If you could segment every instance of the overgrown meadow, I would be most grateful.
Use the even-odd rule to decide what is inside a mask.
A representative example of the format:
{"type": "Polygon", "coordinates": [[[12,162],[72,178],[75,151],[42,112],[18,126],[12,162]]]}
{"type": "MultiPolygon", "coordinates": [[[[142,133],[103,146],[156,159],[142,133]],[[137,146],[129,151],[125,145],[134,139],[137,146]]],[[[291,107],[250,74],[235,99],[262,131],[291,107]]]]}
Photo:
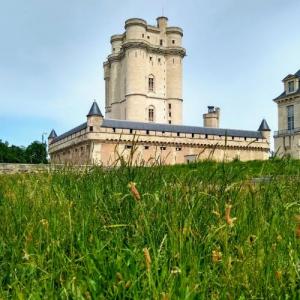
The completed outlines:
{"type": "Polygon", "coordinates": [[[84,171],[65,170],[34,174],[0,175],[0,298],[7,299],[241,299],[298,299],[300,286],[300,173],[300,162],[291,160],[275,160],[264,162],[240,162],[224,163],[204,162],[195,164],[164,167],[141,168],[125,167],[108,170],[97,168],[84,171]]]}

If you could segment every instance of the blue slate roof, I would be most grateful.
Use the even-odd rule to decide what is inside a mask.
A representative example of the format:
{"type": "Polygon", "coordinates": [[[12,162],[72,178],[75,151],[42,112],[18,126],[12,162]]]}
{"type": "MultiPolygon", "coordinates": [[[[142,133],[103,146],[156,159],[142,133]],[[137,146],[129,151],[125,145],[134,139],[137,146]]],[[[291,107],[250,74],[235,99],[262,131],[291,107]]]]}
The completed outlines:
{"type": "Polygon", "coordinates": [[[258,131],[271,131],[265,119],[263,119],[258,129],[258,131]]]}
{"type": "MultiPolygon", "coordinates": [[[[211,135],[224,136],[242,137],[255,138],[262,138],[262,135],[260,131],[254,131],[242,130],[230,129],[214,128],[200,127],[180,125],[153,123],[137,122],[124,120],[104,119],[101,127],[108,128],[128,129],[137,130],[144,130],[166,132],[203,134],[211,135]]],[[[54,143],[82,130],[87,128],[87,124],[86,122],[57,137],[53,141],[54,143]]]]}
{"type": "Polygon", "coordinates": [[[212,128],[204,127],[200,127],[180,125],[153,123],[139,122],[123,120],[104,119],[101,127],[112,128],[140,130],[172,132],[203,134],[223,136],[225,135],[230,136],[240,137],[244,137],[261,138],[262,136],[259,131],[253,131],[230,129],[212,128]]]}
{"type": "Polygon", "coordinates": [[[98,105],[96,101],[94,101],[87,116],[99,116],[103,117],[103,116],[98,105]]]}
{"type": "Polygon", "coordinates": [[[57,135],[54,129],[52,129],[52,132],[51,130],[49,137],[48,135],[48,139],[55,138],[57,137],[57,135]]]}
{"type": "Polygon", "coordinates": [[[82,124],[62,134],[55,138],[54,139],[52,142],[53,143],[63,139],[69,136],[82,130],[87,128],[87,124],[86,122],[82,124]]]}

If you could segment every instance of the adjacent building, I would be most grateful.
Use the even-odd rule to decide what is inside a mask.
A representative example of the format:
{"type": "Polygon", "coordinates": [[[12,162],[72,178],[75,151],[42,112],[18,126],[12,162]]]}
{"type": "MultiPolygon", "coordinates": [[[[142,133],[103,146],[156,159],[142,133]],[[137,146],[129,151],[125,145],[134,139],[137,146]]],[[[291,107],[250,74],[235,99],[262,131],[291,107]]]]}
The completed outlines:
{"type": "Polygon", "coordinates": [[[130,161],[135,164],[142,165],[187,163],[201,159],[228,160],[239,159],[244,161],[268,159],[270,147],[270,130],[267,123],[264,119],[257,130],[239,130],[219,128],[220,118],[220,109],[213,106],[208,106],[208,112],[203,115],[203,126],[182,126],[182,73],[183,59],[186,53],[182,45],[183,30],[179,27],[168,26],[168,19],[164,17],[158,17],[156,26],[148,25],[145,20],[135,18],[125,21],[125,32],[111,37],[112,52],[104,63],[105,95],[105,118],[101,112],[96,102],[92,103],[86,122],[71,130],[58,136],[53,129],[48,139],[51,162],[56,163],[85,164],[101,164],[105,166],[119,165],[125,161],[130,161]]]}
{"type": "Polygon", "coordinates": [[[289,156],[293,158],[300,158],[300,70],[294,74],[290,74],[283,79],[284,90],[282,94],[273,100],[278,105],[278,131],[274,131],[274,146],[275,154],[280,157],[285,156],[289,156]]]}

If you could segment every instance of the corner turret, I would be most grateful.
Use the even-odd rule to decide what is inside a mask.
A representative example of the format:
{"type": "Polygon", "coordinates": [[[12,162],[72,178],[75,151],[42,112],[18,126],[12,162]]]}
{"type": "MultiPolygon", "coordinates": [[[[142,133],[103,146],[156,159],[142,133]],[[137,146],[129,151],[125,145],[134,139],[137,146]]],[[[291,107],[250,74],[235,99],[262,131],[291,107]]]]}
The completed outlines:
{"type": "Polygon", "coordinates": [[[101,126],[103,121],[103,116],[98,105],[96,101],[94,101],[87,115],[87,123],[88,131],[92,132],[96,128],[101,126]]]}
{"type": "Polygon", "coordinates": [[[266,120],[264,119],[263,119],[258,129],[258,131],[260,131],[261,132],[263,137],[269,141],[270,139],[270,133],[271,131],[268,125],[266,120]]]}
{"type": "Polygon", "coordinates": [[[48,144],[49,146],[52,142],[57,136],[57,135],[54,129],[53,128],[48,137],[48,144]]]}

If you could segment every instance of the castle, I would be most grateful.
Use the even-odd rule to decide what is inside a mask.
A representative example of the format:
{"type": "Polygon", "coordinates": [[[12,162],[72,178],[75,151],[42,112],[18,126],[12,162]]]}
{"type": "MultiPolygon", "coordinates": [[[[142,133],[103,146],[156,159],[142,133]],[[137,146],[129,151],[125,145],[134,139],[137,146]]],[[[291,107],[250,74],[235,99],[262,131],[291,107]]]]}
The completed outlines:
{"type": "Polygon", "coordinates": [[[176,27],[169,27],[167,17],[158,17],[156,26],[148,25],[145,20],[137,18],[130,19],[125,22],[125,33],[111,36],[112,52],[104,63],[105,95],[105,119],[95,101],[87,115],[87,122],[59,136],[53,129],[48,139],[49,152],[52,163],[92,164],[101,164],[105,166],[118,165],[122,161],[130,159],[136,164],[150,165],[156,163],[170,164],[181,163],[187,163],[201,159],[228,160],[239,159],[244,161],[249,160],[262,160],[268,158],[270,147],[270,130],[266,121],[262,121],[257,131],[226,129],[219,129],[220,109],[209,105],[207,113],[203,114],[204,127],[186,126],[182,125],[182,69],[183,61],[186,51],[182,46],[183,29],[176,27]]]}

